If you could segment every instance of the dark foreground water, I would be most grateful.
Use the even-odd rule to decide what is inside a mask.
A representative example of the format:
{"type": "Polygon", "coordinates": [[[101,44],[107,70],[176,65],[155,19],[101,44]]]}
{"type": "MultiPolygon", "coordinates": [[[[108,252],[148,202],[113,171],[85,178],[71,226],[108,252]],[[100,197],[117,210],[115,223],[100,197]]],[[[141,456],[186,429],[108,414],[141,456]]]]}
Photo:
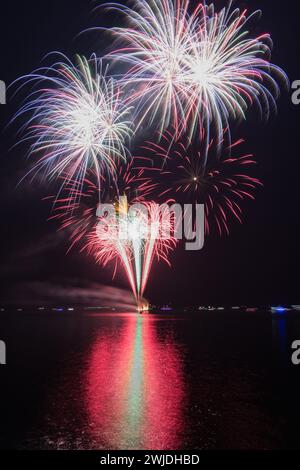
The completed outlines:
{"type": "Polygon", "coordinates": [[[23,313],[0,316],[0,338],[7,343],[7,366],[0,366],[1,394],[0,409],[1,423],[0,448],[62,449],[275,449],[300,447],[300,366],[296,367],[291,364],[291,342],[300,338],[300,315],[273,317],[268,313],[228,312],[137,316],[133,314],[63,313],[23,313]]]}

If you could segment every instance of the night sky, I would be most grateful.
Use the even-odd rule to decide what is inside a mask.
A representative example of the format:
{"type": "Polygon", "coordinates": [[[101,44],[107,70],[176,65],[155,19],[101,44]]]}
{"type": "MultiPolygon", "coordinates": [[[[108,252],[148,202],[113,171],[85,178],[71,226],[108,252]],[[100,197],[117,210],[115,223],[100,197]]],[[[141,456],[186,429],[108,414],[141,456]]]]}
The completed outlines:
{"type": "MultiPolygon", "coordinates": [[[[258,162],[257,172],[265,184],[258,192],[256,202],[245,205],[244,225],[232,224],[230,237],[209,237],[202,252],[186,252],[180,248],[171,255],[172,269],[163,264],[155,265],[150,278],[146,295],[154,303],[171,301],[177,304],[300,304],[299,277],[299,175],[300,171],[299,138],[300,107],[292,104],[290,90],[282,89],[282,96],[278,103],[278,116],[273,115],[267,124],[260,122],[255,112],[250,112],[248,121],[233,128],[233,137],[246,137],[245,150],[256,155],[258,162]]],[[[41,199],[52,193],[52,186],[26,182],[16,187],[28,167],[25,145],[10,149],[16,142],[17,126],[6,127],[11,118],[21,104],[20,99],[8,91],[8,104],[0,107],[1,219],[2,223],[0,251],[1,255],[1,273],[0,302],[23,303],[30,285],[44,285],[45,290],[51,285],[87,287],[98,283],[126,287],[126,281],[121,276],[112,282],[110,269],[103,270],[84,254],[80,255],[75,250],[67,256],[68,241],[66,235],[57,232],[57,224],[47,220],[50,214],[50,205],[41,199]]],[[[0,79],[10,84],[18,77],[30,72],[39,66],[46,53],[57,50],[71,57],[77,52],[88,56],[93,52],[102,55],[105,50],[105,37],[94,33],[77,36],[82,30],[106,23],[99,13],[92,12],[94,3],[86,0],[54,0],[47,2],[28,0],[24,2],[4,2],[1,6],[1,26],[0,30],[1,60],[0,79]]],[[[235,2],[242,7],[248,4],[251,11],[261,7],[263,15],[254,32],[270,32],[274,42],[272,61],[284,69],[292,82],[300,78],[298,33],[300,13],[300,2],[292,2],[292,7],[275,1],[235,2]]],[[[222,6],[226,2],[215,0],[214,4],[222,6]]],[[[43,286],[40,292],[42,298],[43,286]]]]}

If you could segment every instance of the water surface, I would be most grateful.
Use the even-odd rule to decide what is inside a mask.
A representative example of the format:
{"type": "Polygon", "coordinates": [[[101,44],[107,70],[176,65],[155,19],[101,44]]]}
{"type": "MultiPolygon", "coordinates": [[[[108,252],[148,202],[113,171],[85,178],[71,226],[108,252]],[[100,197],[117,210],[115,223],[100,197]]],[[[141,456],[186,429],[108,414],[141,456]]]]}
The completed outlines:
{"type": "Polygon", "coordinates": [[[5,314],[0,317],[0,337],[7,342],[7,366],[1,366],[1,425],[0,448],[58,449],[274,449],[298,447],[300,440],[299,421],[300,369],[290,364],[290,345],[293,340],[300,339],[300,317],[273,317],[267,312],[250,313],[224,311],[139,316],[135,314],[102,314],[95,312],[26,312],[5,314]]]}

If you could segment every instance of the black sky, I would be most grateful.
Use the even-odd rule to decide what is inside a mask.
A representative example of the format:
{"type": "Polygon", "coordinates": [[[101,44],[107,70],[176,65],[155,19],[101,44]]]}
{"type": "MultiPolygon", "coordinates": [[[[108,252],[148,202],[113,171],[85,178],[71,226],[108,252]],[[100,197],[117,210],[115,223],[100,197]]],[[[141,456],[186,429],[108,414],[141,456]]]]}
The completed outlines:
{"type": "MultiPolygon", "coordinates": [[[[272,117],[266,125],[251,115],[246,123],[233,130],[234,136],[247,138],[247,151],[255,154],[259,163],[258,172],[265,185],[258,193],[256,203],[247,205],[244,226],[233,224],[230,237],[208,239],[203,251],[198,253],[179,250],[172,255],[172,270],[162,264],[154,268],[146,296],[153,302],[171,301],[182,304],[204,303],[223,304],[253,304],[300,303],[299,276],[299,184],[300,162],[299,147],[300,125],[300,107],[292,104],[290,91],[284,90],[278,104],[278,115],[272,117]]],[[[13,287],[25,282],[65,282],[69,279],[85,282],[112,283],[110,270],[101,270],[87,257],[74,252],[66,257],[68,242],[63,234],[56,235],[56,224],[46,221],[51,207],[40,199],[51,193],[51,188],[25,184],[16,188],[17,181],[23,176],[27,166],[24,146],[8,151],[16,141],[16,127],[4,128],[21,103],[8,93],[8,104],[0,107],[0,144],[1,246],[0,250],[1,262],[0,273],[1,279],[0,302],[16,295],[15,302],[23,302],[18,297],[19,289],[13,287]]],[[[34,0],[24,2],[4,2],[1,6],[1,22],[0,35],[1,59],[0,78],[8,84],[39,66],[44,55],[57,49],[72,57],[76,52],[89,56],[94,51],[100,55],[103,50],[103,42],[98,35],[92,34],[76,37],[80,31],[105,22],[95,13],[91,13],[94,3],[86,0],[42,2],[34,0]]],[[[285,7],[282,2],[252,1],[235,3],[240,6],[248,5],[251,11],[261,7],[263,16],[257,28],[261,32],[270,31],[274,42],[272,61],[284,69],[292,82],[300,78],[298,24],[300,13],[300,2],[285,7]]],[[[117,279],[117,284],[125,286],[121,279],[117,279]]],[[[218,0],[216,4],[222,6],[225,2],[218,0]]]]}

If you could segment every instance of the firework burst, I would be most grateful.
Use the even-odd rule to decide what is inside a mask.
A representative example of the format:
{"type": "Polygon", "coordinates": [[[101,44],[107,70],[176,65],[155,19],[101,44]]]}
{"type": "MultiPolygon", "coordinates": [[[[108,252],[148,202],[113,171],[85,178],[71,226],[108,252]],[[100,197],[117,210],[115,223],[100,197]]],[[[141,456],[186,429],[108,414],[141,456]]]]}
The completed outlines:
{"type": "Polygon", "coordinates": [[[130,95],[130,101],[137,104],[141,123],[147,118],[162,131],[172,124],[178,137],[182,131],[187,131],[190,138],[198,132],[209,141],[213,126],[217,138],[221,140],[223,128],[227,127],[231,118],[236,119],[245,118],[246,111],[253,104],[257,104],[262,115],[268,118],[271,107],[276,107],[275,100],[280,93],[276,78],[287,81],[286,76],[281,69],[270,63],[271,38],[265,33],[252,39],[247,29],[251,21],[260,11],[247,16],[247,11],[232,10],[230,1],[228,8],[216,12],[213,4],[209,5],[199,3],[195,10],[191,8],[189,0],[137,0],[132,8],[115,4],[109,4],[109,8],[120,10],[125,13],[129,26],[121,28],[112,28],[113,33],[123,43],[123,47],[117,49],[110,55],[129,64],[129,71],[121,80],[130,87],[135,83],[135,89],[130,95]]]}
{"type": "Polygon", "coordinates": [[[209,143],[210,127],[213,123],[218,138],[222,141],[223,129],[229,126],[230,119],[245,119],[247,110],[254,104],[259,110],[261,117],[268,119],[272,108],[276,111],[276,100],[279,96],[280,91],[277,80],[287,84],[287,78],[284,72],[278,67],[270,62],[272,41],[269,34],[262,34],[252,39],[248,30],[251,21],[262,13],[258,10],[247,17],[247,10],[242,11],[238,9],[232,10],[232,0],[228,7],[216,12],[213,4],[203,6],[201,10],[201,19],[197,32],[197,40],[191,41],[190,53],[186,56],[188,72],[186,76],[187,83],[192,83],[192,89],[190,103],[186,108],[187,113],[184,119],[187,124],[190,120],[191,137],[197,123],[207,132],[209,143]]]}
{"type": "Polygon", "coordinates": [[[42,171],[49,180],[59,177],[62,182],[62,187],[67,184],[70,190],[79,195],[88,168],[94,168],[100,184],[104,175],[114,178],[117,164],[127,158],[126,142],[132,135],[130,116],[131,109],[124,104],[121,91],[115,80],[106,78],[102,71],[101,63],[94,57],[89,61],[78,57],[78,67],[66,59],[55,64],[51,68],[41,69],[33,74],[22,78],[27,83],[34,82],[37,87],[31,94],[17,115],[31,115],[26,125],[26,135],[24,140],[30,140],[31,144],[30,156],[38,159],[29,173],[33,175],[42,171]]]}
{"type": "Polygon", "coordinates": [[[139,125],[146,120],[152,124],[159,122],[159,127],[161,131],[172,123],[178,131],[186,108],[189,92],[185,80],[186,67],[185,62],[191,47],[191,41],[196,38],[197,25],[199,21],[197,17],[201,4],[190,16],[188,12],[189,0],[178,0],[174,2],[169,0],[155,0],[151,3],[146,0],[135,1],[133,8],[112,3],[107,5],[109,9],[123,11],[130,26],[124,28],[116,27],[111,29],[117,39],[123,42],[124,46],[114,51],[110,56],[129,64],[130,68],[127,74],[121,78],[122,82],[130,87],[135,83],[135,91],[130,94],[130,101],[137,105],[139,125]]]}
{"type": "MultiPolygon", "coordinates": [[[[141,149],[144,155],[142,168],[145,175],[155,181],[159,180],[156,189],[158,199],[171,198],[182,204],[205,204],[205,231],[207,235],[216,228],[219,234],[229,234],[229,225],[232,218],[242,224],[243,211],[242,207],[246,200],[254,200],[255,191],[262,185],[259,179],[252,175],[256,162],[252,154],[247,154],[240,156],[234,156],[238,147],[243,143],[242,139],[224,148],[222,158],[218,157],[217,144],[212,140],[208,148],[204,145],[202,151],[196,148],[186,139],[186,145],[179,141],[174,141],[172,132],[166,131],[159,144],[152,142],[145,143],[141,149]],[[206,160],[207,151],[209,156],[208,164],[206,160]]],[[[224,136],[222,143],[226,140],[224,136]]]]}
{"type": "Polygon", "coordinates": [[[94,255],[98,263],[104,266],[113,261],[117,263],[121,262],[125,270],[134,295],[138,304],[144,293],[147,283],[154,258],[162,259],[169,264],[168,254],[176,245],[176,241],[174,235],[174,222],[166,206],[163,210],[158,204],[151,202],[129,206],[126,196],[121,199],[116,212],[100,219],[95,231],[88,236],[88,242],[86,246],[88,252],[94,255]]]}
{"type": "MultiPolygon", "coordinates": [[[[119,166],[116,178],[110,186],[106,180],[99,188],[97,175],[94,170],[90,170],[85,177],[80,195],[66,186],[67,195],[58,199],[54,196],[54,213],[51,218],[59,221],[61,229],[69,231],[71,244],[70,249],[76,245],[81,247],[81,251],[92,255],[100,265],[105,266],[111,263],[115,264],[114,276],[119,265],[123,266],[135,297],[138,304],[143,295],[149,276],[154,258],[162,259],[169,264],[167,253],[175,247],[176,243],[174,236],[174,218],[168,214],[166,207],[161,208],[153,202],[146,202],[146,198],[150,196],[155,186],[145,175],[139,164],[132,160],[129,164],[119,166]],[[98,214],[98,208],[104,208],[104,213],[98,214]]],[[[73,189],[73,181],[68,182],[73,189]]]]}
{"type": "MultiPolygon", "coordinates": [[[[123,196],[128,196],[133,204],[142,203],[146,197],[150,196],[155,186],[148,177],[145,176],[144,172],[140,166],[138,159],[131,159],[126,163],[120,164],[117,169],[113,181],[100,176],[101,180],[99,186],[99,176],[94,168],[87,170],[85,177],[80,188],[77,186],[76,181],[70,180],[64,184],[64,192],[58,197],[55,195],[45,199],[53,201],[53,214],[49,220],[57,220],[61,223],[61,228],[70,232],[71,247],[86,239],[87,235],[95,230],[97,219],[96,213],[99,204],[117,204],[118,199],[123,196]]],[[[63,174],[60,178],[65,182],[67,177],[63,174]]]]}

